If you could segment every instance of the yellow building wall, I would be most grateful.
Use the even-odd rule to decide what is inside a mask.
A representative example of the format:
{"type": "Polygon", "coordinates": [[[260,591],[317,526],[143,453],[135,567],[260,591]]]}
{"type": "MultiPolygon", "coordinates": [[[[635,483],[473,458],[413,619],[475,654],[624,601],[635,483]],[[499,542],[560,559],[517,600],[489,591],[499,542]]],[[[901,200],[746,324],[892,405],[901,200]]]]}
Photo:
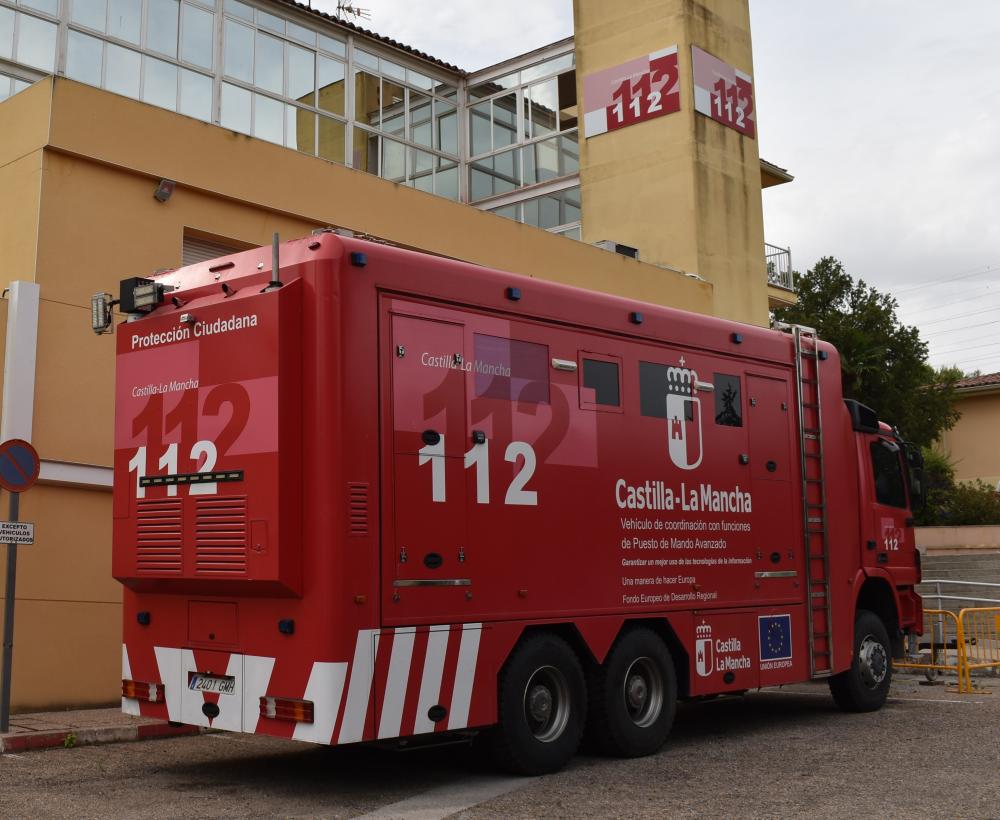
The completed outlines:
{"type": "Polygon", "coordinates": [[[1000,424],[1000,389],[991,392],[960,394],[955,406],[962,415],[954,428],[942,434],[941,445],[944,452],[954,464],[956,479],[965,481],[982,480],[996,488],[1000,479],[1000,448],[997,444],[997,431],[1000,424]]]}
{"type": "Polygon", "coordinates": [[[577,84],[582,109],[585,76],[676,44],[679,60],[680,111],[581,141],[580,168],[584,243],[610,239],[639,248],[642,259],[696,273],[716,286],[712,312],[718,316],[761,325],[768,323],[760,170],[757,142],[694,111],[691,51],[692,44],[753,76],[748,4],[743,0],[638,0],[624,5],[603,0],[574,0],[577,84]]]}
{"type": "MultiPolygon", "coordinates": [[[[0,104],[0,230],[4,251],[3,279],[35,279],[41,288],[33,442],[44,460],[108,467],[112,464],[114,339],[90,331],[89,298],[94,292],[116,289],[119,279],[179,265],[185,230],[259,245],[268,243],[274,230],[289,240],[325,225],[340,226],[474,263],[706,313],[713,312],[713,286],[358,172],[69,81],[49,79],[0,104]],[[170,201],[159,204],[152,195],[161,177],[178,182],[170,201]]],[[[121,592],[110,573],[111,498],[109,492],[41,484],[22,496],[22,519],[36,523],[36,543],[19,551],[13,690],[13,710],[114,703],[120,695],[121,592]]]]}

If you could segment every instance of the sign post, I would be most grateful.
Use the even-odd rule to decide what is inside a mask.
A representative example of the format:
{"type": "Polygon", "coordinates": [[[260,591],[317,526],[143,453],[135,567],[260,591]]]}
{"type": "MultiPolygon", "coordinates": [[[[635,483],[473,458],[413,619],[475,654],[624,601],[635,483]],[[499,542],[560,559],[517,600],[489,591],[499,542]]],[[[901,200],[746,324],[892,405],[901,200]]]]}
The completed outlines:
{"type": "Polygon", "coordinates": [[[30,488],[37,479],[40,467],[40,461],[37,453],[29,442],[19,439],[10,439],[0,444],[0,486],[9,491],[9,520],[3,529],[10,532],[11,541],[7,545],[7,562],[3,640],[3,668],[0,683],[0,732],[7,732],[9,728],[14,622],[17,552],[17,543],[32,543],[24,537],[18,537],[18,531],[24,529],[13,525],[19,524],[19,501],[20,493],[30,488]]]}

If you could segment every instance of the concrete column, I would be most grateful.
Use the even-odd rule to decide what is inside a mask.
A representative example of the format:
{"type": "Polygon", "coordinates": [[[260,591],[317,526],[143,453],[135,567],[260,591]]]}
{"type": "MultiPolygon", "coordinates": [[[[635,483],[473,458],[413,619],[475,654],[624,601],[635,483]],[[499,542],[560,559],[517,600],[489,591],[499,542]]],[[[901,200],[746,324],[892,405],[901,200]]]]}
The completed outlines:
{"type": "Polygon", "coordinates": [[[581,135],[581,177],[584,241],[591,242],[608,239],[639,248],[642,260],[700,275],[714,285],[714,315],[764,325],[768,321],[758,141],[694,111],[691,46],[697,46],[752,77],[752,63],[748,0],[635,0],[627,5],[603,0],[574,0],[577,81],[582,121],[584,76],[677,45],[681,110],[590,138],[581,135]]]}

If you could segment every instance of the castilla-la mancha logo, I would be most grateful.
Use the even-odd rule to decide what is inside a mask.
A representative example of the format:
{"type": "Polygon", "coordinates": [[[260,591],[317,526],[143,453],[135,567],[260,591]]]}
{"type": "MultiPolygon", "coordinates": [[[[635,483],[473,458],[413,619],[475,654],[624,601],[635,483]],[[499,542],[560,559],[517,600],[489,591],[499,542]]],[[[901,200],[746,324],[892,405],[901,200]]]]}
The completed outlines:
{"type": "Polygon", "coordinates": [[[703,677],[707,677],[711,675],[714,667],[713,661],[712,630],[709,624],[703,622],[696,627],[696,640],[695,645],[696,667],[698,674],[703,677]]]}
{"type": "Polygon", "coordinates": [[[680,360],[680,367],[669,367],[667,373],[666,409],[668,426],[668,452],[672,463],[680,469],[689,470],[697,468],[702,460],[701,402],[696,395],[698,380],[696,371],[684,367],[685,361],[683,356],[680,360]]]}

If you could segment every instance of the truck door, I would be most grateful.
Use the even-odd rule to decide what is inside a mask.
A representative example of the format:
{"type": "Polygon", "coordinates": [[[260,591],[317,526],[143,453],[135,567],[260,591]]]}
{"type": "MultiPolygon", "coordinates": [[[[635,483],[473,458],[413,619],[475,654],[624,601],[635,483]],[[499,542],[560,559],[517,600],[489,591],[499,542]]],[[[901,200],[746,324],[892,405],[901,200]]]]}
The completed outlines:
{"type": "Polygon", "coordinates": [[[391,538],[386,538],[383,549],[384,616],[386,620],[430,618],[455,610],[471,582],[466,561],[466,485],[463,460],[467,442],[465,387],[466,361],[463,349],[463,325],[391,313],[391,439],[392,443],[391,538]]]}
{"type": "Polygon", "coordinates": [[[798,473],[793,464],[790,442],[792,415],[789,409],[789,388],[787,379],[748,374],[747,379],[749,440],[754,528],[754,598],[759,601],[783,602],[801,599],[800,561],[795,547],[801,511],[795,508],[791,479],[798,473]]]}
{"type": "Polygon", "coordinates": [[[905,525],[909,516],[903,471],[903,461],[901,449],[895,441],[880,436],[873,437],[869,445],[869,458],[873,485],[872,524],[873,530],[866,542],[865,556],[862,560],[865,565],[887,568],[902,568],[913,571],[915,564],[913,553],[915,548],[913,528],[905,525]]]}

